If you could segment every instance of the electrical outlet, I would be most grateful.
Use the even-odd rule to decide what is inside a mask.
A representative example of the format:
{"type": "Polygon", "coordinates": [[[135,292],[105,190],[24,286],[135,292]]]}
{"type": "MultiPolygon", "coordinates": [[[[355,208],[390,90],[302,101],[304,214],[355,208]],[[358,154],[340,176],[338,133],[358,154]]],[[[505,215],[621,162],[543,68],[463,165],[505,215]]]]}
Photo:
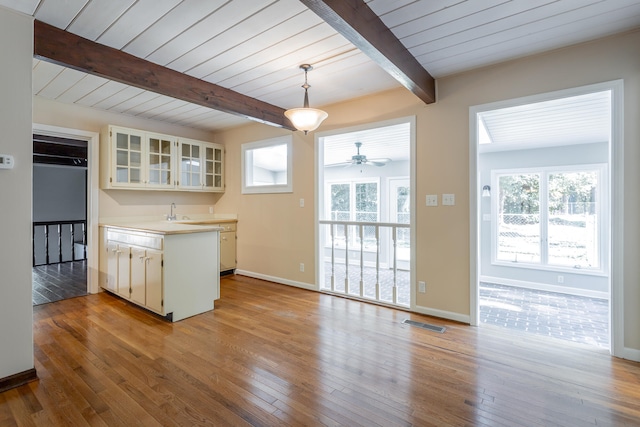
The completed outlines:
{"type": "Polygon", "coordinates": [[[299,268],[300,272],[304,272],[305,271],[305,267],[304,263],[300,263],[299,266],[299,268]]]}
{"type": "Polygon", "coordinates": [[[419,281],[418,284],[418,291],[421,293],[425,293],[426,291],[426,283],[423,281],[419,281]]]}
{"type": "Polygon", "coordinates": [[[442,204],[447,206],[451,206],[455,205],[455,195],[453,194],[442,194],[442,204]]]}
{"type": "Polygon", "coordinates": [[[426,206],[438,206],[438,195],[426,195],[426,206]]]}
{"type": "Polygon", "coordinates": [[[558,275],[557,278],[557,283],[562,284],[564,283],[564,276],[560,275],[558,275]]]}
{"type": "Polygon", "coordinates": [[[209,209],[209,214],[213,214],[214,213],[214,209],[213,206],[210,206],[209,209]]]}
{"type": "Polygon", "coordinates": [[[305,206],[305,202],[304,198],[300,198],[299,203],[299,205],[301,208],[305,206]]]}

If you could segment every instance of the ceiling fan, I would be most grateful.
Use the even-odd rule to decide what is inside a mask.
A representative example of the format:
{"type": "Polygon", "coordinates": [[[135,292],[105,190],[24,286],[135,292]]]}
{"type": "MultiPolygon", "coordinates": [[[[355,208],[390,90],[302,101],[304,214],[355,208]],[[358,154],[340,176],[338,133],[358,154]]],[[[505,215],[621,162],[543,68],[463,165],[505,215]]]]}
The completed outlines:
{"type": "Polygon", "coordinates": [[[341,166],[339,165],[352,166],[354,165],[359,166],[364,165],[383,166],[392,159],[387,158],[367,159],[366,155],[360,153],[361,142],[355,142],[357,153],[348,160],[344,162],[326,165],[326,167],[341,166]]]}

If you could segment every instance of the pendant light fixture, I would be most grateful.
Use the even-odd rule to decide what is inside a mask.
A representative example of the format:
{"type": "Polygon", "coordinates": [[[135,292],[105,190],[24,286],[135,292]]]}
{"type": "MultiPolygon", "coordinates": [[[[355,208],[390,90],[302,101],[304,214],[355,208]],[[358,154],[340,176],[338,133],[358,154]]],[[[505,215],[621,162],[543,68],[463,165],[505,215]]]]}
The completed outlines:
{"type": "Polygon", "coordinates": [[[309,108],[308,93],[308,89],[310,86],[307,82],[307,72],[314,68],[308,64],[300,65],[300,69],[304,70],[305,76],[305,82],[302,86],[305,91],[303,107],[301,108],[295,108],[285,111],[285,116],[290,120],[294,127],[298,130],[304,131],[305,135],[310,131],[317,129],[322,122],[324,120],[328,117],[328,113],[319,109],[309,108]]]}

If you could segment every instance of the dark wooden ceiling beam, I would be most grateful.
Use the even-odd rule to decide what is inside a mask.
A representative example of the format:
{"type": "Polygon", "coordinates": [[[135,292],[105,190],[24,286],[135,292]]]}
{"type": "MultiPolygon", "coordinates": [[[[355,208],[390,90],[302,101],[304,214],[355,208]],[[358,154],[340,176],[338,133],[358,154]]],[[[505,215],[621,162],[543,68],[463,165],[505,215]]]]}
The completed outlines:
{"type": "Polygon", "coordinates": [[[435,80],[395,36],[376,14],[371,10],[363,0],[299,0],[306,6],[314,12],[384,69],[388,73],[427,104],[435,102],[435,80]]]}
{"type": "Polygon", "coordinates": [[[264,123],[292,130],[296,130],[284,115],[284,109],[228,89],[176,71],[81,37],[36,20],[34,26],[34,56],[39,59],[55,63],[84,72],[171,97],[264,123]]]}

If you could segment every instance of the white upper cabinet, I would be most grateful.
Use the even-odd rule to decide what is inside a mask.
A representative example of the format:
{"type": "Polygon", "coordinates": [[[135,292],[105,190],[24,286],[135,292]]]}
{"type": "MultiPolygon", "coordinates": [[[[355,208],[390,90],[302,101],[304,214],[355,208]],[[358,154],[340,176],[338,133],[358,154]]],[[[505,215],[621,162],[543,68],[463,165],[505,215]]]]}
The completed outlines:
{"type": "Polygon", "coordinates": [[[221,145],[110,125],[101,132],[101,184],[103,189],[134,189],[224,192],[223,161],[224,150],[221,145]]]}
{"type": "Polygon", "coordinates": [[[217,144],[181,138],[178,138],[178,169],[179,179],[177,187],[184,190],[194,190],[216,192],[220,192],[224,191],[223,169],[223,147],[217,144]]]}

